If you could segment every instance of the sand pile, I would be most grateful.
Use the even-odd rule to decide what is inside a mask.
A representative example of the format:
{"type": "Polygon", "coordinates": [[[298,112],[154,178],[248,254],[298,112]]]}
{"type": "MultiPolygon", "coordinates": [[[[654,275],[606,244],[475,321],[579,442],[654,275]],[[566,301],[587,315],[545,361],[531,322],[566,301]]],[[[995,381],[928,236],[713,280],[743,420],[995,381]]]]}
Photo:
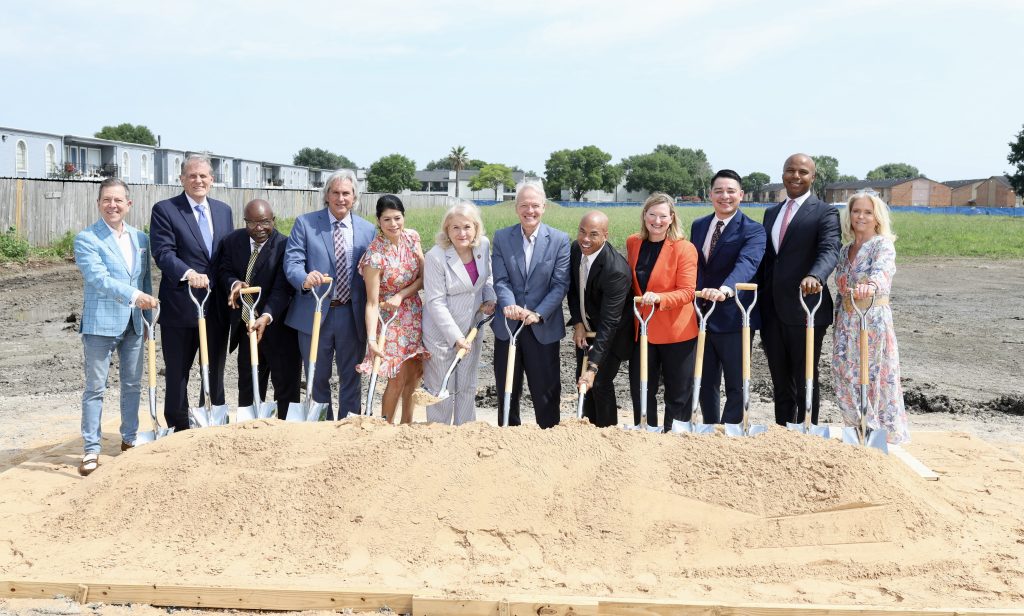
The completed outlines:
{"type": "MultiPolygon", "coordinates": [[[[970,511],[944,505],[930,487],[892,456],[775,429],[755,439],[735,439],[722,436],[661,435],[596,428],[573,420],[546,432],[530,426],[506,430],[479,423],[456,428],[434,425],[386,426],[372,419],[354,418],[338,423],[292,424],[271,420],[177,434],[107,461],[91,477],[55,494],[12,544],[16,557],[0,558],[0,575],[51,580],[66,576],[97,581],[390,589],[468,597],[526,593],[719,599],[725,594],[748,600],[807,601],[854,600],[901,601],[908,593],[922,604],[948,605],[957,587],[985,588],[969,555],[949,548],[950,538],[968,533],[970,511]]],[[[978,603],[977,593],[966,592],[957,603],[978,603]]]]}

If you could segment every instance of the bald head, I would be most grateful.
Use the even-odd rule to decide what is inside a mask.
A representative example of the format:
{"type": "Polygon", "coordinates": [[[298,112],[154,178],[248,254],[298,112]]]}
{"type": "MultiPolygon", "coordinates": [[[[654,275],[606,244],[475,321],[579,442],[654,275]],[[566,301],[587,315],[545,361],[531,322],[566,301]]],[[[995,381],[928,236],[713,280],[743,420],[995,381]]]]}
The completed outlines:
{"type": "Polygon", "coordinates": [[[587,213],[581,219],[578,230],[577,241],[583,254],[588,256],[596,253],[601,250],[608,238],[608,217],[602,212],[595,210],[587,213]]]}
{"type": "Polygon", "coordinates": [[[246,225],[247,232],[251,239],[258,244],[263,244],[274,230],[274,215],[271,206],[266,200],[260,199],[253,199],[244,206],[243,214],[246,225]]]}
{"type": "Polygon", "coordinates": [[[816,166],[812,158],[806,154],[796,153],[787,158],[783,168],[782,179],[789,199],[797,199],[811,190],[816,174],[816,166]]]}

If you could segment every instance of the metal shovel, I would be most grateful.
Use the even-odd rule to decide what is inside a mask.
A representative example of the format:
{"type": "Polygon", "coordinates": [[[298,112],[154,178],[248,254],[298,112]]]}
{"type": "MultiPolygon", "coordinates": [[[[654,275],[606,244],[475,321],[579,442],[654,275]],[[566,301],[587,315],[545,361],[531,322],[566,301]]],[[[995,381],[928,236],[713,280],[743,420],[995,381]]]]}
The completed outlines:
{"type": "Polygon", "coordinates": [[[742,315],[742,327],[741,331],[742,345],[743,408],[742,424],[725,424],[726,434],[730,436],[753,436],[767,431],[767,425],[753,425],[749,424],[751,343],[750,334],[750,314],[757,301],[757,283],[737,283],[734,299],[742,315]],[[740,291],[750,291],[754,292],[753,301],[745,308],[739,297],[740,291]]]}
{"type": "MultiPolygon", "coordinates": [[[[372,417],[372,407],[373,399],[378,378],[378,371],[383,359],[379,355],[375,355],[373,359],[371,375],[366,397],[363,414],[372,417]]],[[[377,338],[377,346],[383,354],[388,326],[396,319],[399,313],[398,309],[395,309],[392,315],[386,321],[383,317],[383,312],[378,308],[378,319],[380,323],[380,332],[377,338]]]]}
{"type": "Polygon", "coordinates": [[[290,403],[286,417],[286,421],[293,422],[322,421],[326,418],[328,403],[320,403],[314,402],[312,396],[318,350],[318,345],[321,322],[323,300],[329,295],[333,284],[333,278],[323,275],[323,280],[327,287],[322,294],[317,294],[316,289],[311,287],[310,291],[316,302],[316,307],[313,318],[308,366],[306,377],[306,399],[298,403],[294,402],[290,403]]]}
{"type": "MultiPolygon", "coordinates": [[[[584,402],[587,391],[587,387],[584,383],[579,386],[578,402],[577,405],[577,419],[582,419],[584,415],[584,402]]],[[[585,373],[588,369],[589,361],[589,353],[592,348],[592,345],[588,345],[584,352],[581,367],[581,375],[585,373]]],[[[596,332],[586,332],[586,338],[596,338],[596,332]]]]}
{"type": "Polygon", "coordinates": [[[209,382],[209,359],[205,313],[205,304],[212,294],[212,289],[207,286],[205,295],[201,303],[195,298],[191,285],[187,288],[190,296],[197,309],[200,359],[201,380],[205,401],[205,406],[190,408],[188,412],[190,427],[197,428],[225,425],[229,422],[228,415],[229,410],[227,404],[217,405],[212,404],[209,382]]]}
{"type": "Polygon", "coordinates": [[[509,418],[511,401],[514,378],[514,368],[516,352],[516,342],[518,335],[522,332],[526,325],[525,321],[520,321],[520,325],[513,331],[509,325],[509,319],[505,318],[505,326],[509,336],[509,346],[507,356],[507,360],[503,401],[503,419],[502,426],[509,427],[509,418]]]}
{"type": "MultiPolygon", "coordinates": [[[[435,395],[429,392],[426,388],[422,386],[415,391],[413,395],[413,399],[415,403],[423,406],[429,406],[440,402],[448,398],[451,394],[448,389],[448,384],[451,377],[458,365],[467,353],[467,349],[459,349],[444,376],[438,393],[435,395]]],[[[486,315],[473,326],[466,336],[466,342],[471,345],[481,329],[494,318],[494,313],[486,315]]]]}
{"type": "Polygon", "coordinates": [[[166,428],[161,428],[157,415],[156,384],[157,369],[156,364],[156,347],[155,343],[156,337],[155,328],[160,312],[159,303],[152,313],[152,321],[146,320],[144,312],[142,317],[146,342],[146,352],[148,379],[148,394],[149,412],[153,427],[152,431],[139,432],[133,445],[136,446],[152,442],[174,432],[174,427],[166,428]]]}
{"type": "Polygon", "coordinates": [[[648,325],[656,310],[656,306],[652,305],[646,317],[642,317],[638,306],[643,297],[633,297],[633,311],[640,325],[640,367],[639,371],[640,383],[640,412],[641,416],[640,423],[632,426],[628,425],[622,425],[625,430],[645,430],[649,432],[660,432],[661,428],[657,426],[652,426],[648,423],[647,404],[648,382],[648,325]]]}
{"type": "MultiPolygon", "coordinates": [[[[276,417],[277,411],[277,402],[263,402],[260,397],[258,347],[257,335],[255,331],[248,331],[250,359],[253,395],[253,405],[238,408],[236,416],[236,422],[276,417]]],[[[256,299],[251,302],[248,309],[249,315],[248,323],[254,323],[256,319],[255,307],[259,302],[262,294],[260,286],[243,287],[239,292],[240,296],[256,294],[256,299]]]]}
{"type": "Polygon", "coordinates": [[[855,427],[844,427],[842,437],[843,443],[873,447],[880,450],[884,453],[888,453],[887,440],[887,430],[881,428],[870,430],[867,425],[867,417],[870,406],[868,395],[869,373],[869,351],[866,313],[873,306],[874,296],[870,296],[870,300],[868,306],[862,310],[857,304],[854,295],[854,290],[850,289],[850,300],[860,319],[859,342],[860,359],[859,374],[859,383],[860,397],[858,410],[859,418],[859,425],[855,427]]]}
{"type": "Polygon", "coordinates": [[[811,434],[825,438],[830,438],[830,430],[828,425],[821,426],[812,423],[813,412],[814,341],[814,317],[823,300],[823,292],[818,293],[818,300],[813,309],[809,308],[802,290],[798,289],[801,304],[806,316],[805,359],[805,418],[802,424],[797,422],[799,409],[796,410],[793,422],[787,422],[787,429],[807,434],[811,434]]]}
{"type": "Polygon", "coordinates": [[[691,403],[691,420],[684,422],[674,422],[671,431],[675,433],[684,432],[699,434],[714,434],[715,426],[696,421],[699,405],[699,395],[701,385],[707,323],[718,302],[710,302],[710,307],[705,313],[700,310],[700,297],[695,297],[694,308],[698,318],[699,330],[697,341],[691,403]]]}

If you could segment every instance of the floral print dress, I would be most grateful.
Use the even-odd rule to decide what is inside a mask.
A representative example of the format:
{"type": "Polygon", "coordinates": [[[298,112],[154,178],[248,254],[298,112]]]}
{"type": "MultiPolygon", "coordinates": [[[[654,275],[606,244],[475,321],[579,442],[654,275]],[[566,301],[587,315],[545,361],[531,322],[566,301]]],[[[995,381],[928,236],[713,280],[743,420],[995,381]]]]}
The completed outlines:
{"type": "MultiPolygon", "coordinates": [[[[380,270],[380,285],[379,302],[382,307],[380,325],[392,316],[389,308],[383,308],[384,301],[408,286],[421,274],[422,265],[417,257],[421,239],[415,230],[408,229],[402,232],[401,240],[396,246],[381,233],[372,240],[359,263],[360,272],[367,266],[380,270]]],[[[378,376],[392,379],[396,376],[403,362],[412,357],[429,355],[422,343],[422,318],[423,312],[421,300],[418,294],[404,300],[398,309],[398,316],[388,327],[378,376]]],[[[357,371],[368,375],[372,370],[373,356],[368,347],[363,362],[356,367],[357,371]]],[[[367,336],[376,336],[378,332],[367,332],[367,336]]]]}
{"type": "MultiPolygon", "coordinates": [[[[835,300],[834,352],[832,361],[835,389],[844,422],[848,426],[859,426],[860,368],[859,336],[860,319],[855,310],[844,308],[843,297],[849,297],[850,289],[858,284],[872,282],[876,290],[876,299],[889,297],[895,268],[895,249],[892,241],[884,236],[877,235],[864,243],[851,263],[849,259],[850,244],[841,247],[836,273],[837,293],[835,300]]],[[[909,442],[909,433],[900,378],[900,361],[890,305],[874,305],[867,313],[869,372],[867,425],[874,429],[881,427],[888,431],[888,442],[896,444],[909,442]]]]}

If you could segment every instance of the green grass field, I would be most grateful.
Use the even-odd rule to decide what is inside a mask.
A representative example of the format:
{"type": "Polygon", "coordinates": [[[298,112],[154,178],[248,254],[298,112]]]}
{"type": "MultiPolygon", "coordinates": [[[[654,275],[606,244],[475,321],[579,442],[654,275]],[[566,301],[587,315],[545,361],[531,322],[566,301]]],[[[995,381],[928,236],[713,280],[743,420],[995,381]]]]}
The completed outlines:
{"type": "MultiPolygon", "coordinates": [[[[896,246],[899,257],[976,257],[994,259],[1024,259],[1024,218],[906,213],[895,212],[893,216],[893,230],[898,236],[896,246]]],[[[626,237],[638,231],[640,226],[640,207],[612,207],[604,210],[609,217],[611,242],[622,251],[626,237]]],[[[408,210],[405,224],[421,233],[424,251],[430,250],[444,212],[441,208],[408,210]]],[[[588,209],[562,207],[550,203],[544,215],[544,222],[567,233],[574,239],[579,220],[588,209]]],[[[488,236],[496,230],[518,221],[511,204],[481,207],[488,236]]],[[[710,206],[700,207],[680,207],[676,209],[684,232],[688,235],[692,221],[713,211],[710,206]]],[[[747,215],[757,220],[762,220],[765,209],[754,207],[744,210],[747,215]]],[[[290,231],[293,220],[282,220],[277,227],[284,233],[290,231]]]]}

